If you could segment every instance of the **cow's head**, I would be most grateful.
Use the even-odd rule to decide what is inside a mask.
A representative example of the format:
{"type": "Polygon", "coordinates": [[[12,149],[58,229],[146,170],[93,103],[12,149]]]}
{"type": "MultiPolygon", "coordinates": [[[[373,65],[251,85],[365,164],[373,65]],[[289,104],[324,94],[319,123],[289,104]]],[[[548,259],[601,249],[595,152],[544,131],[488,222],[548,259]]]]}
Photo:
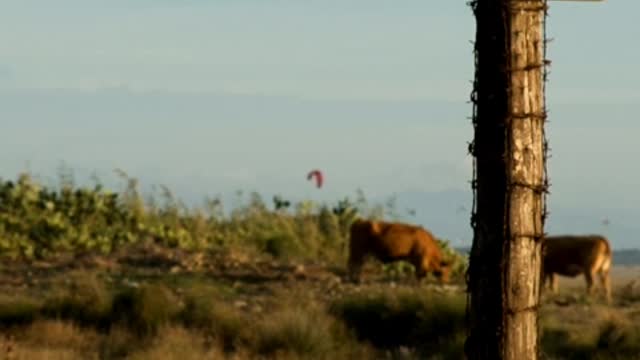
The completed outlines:
{"type": "Polygon", "coordinates": [[[431,272],[438,281],[442,284],[448,283],[450,279],[451,265],[449,261],[443,260],[438,260],[432,261],[423,264],[422,268],[416,269],[416,275],[420,280],[425,276],[427,272],[431,272]]]}
{"type": "Polygon", "coordinates": [[[448,283],[450,279],[451,265],[448,261],[444,260],[441,260],[438,265],[433,271],[434,276],[441,282],[439,283],[448,283]]]}

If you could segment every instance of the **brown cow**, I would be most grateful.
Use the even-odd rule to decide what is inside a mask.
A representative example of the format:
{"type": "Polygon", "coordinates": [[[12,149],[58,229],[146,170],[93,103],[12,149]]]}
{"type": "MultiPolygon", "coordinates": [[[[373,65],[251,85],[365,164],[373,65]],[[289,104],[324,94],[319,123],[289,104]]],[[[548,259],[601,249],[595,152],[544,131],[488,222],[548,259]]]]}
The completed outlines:
{"type": "Polygon", "coordinates": [[[384,263],[406,260],[414,266],[417,280],[423,279],[427,272],[432,272],[441,283],[449,282],[450,265],[442,257],[439,246],[430,232],[421,227],[407,224],[357,219],[350,227],[350,249],[348,265],[350,275],[353,280],[359,281],[361,269],[366,257],[371,255],[384,263]]]}
{"type": "Polygon", "coordinates": [[[585,276],[587,288],[587,294],[591,295],[593,291],[593,280],[596,274],[599,276],[607,301],[611,303],[611,288],[609,274],[612,262],[612,254],[609,242],[603,235],[562,235],[560,236],[549,236],[544,239],[543,246],[543,275],[541,284],[542,288],[549,279],[553,293],[557,291],[557,281],[556,274],[571,277],[575,277],[581,274],[585,276]]]}

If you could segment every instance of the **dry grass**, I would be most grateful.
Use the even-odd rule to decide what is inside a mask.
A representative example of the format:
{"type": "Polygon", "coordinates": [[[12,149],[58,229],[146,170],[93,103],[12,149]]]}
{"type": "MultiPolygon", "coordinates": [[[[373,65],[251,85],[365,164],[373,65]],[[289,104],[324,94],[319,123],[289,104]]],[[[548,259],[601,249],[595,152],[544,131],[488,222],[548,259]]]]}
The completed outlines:
{"type": "Polygon", "coordinates": [[[230,351],[236,349],[239,343],[243,338],[243,333],[250,325],[249,319],[245,316],[236,308],[218,298],[211,288],[203,288],[198,287],[190,289],[185,295],[184,307],[180,315],[181,322],[187,327],[198,329],[214,339],[219,347],[225,351],[230,351]]]}
{"type": "Polygon", "coordinates": [[[130,330],[123,326],[115,326],[110,329],[109,334],[104,334],[101,338],[101,340],[98,346],[98,351],[100,355],[100,359],[120,359],[133,352],[139,349],[142,340],[130,330]]]}
{"type": "Polygon", "coordinates": [[[161,284],[144,284],[137,288],[129,288],[120,292],[114,297],[111,318],[117,321],[126,323],[132,329],[142,335],[155,333],[161,327],[172,321],[179,313],[183,306],[179,298],[167,287],[161,284]]]}
{"type": "Polygon", "coordinates": [[[18,339],[23,343],[29,345],[42,345],[48,348],[65,349],[72,348],[81,352],[86,352],[96,348],[99,341],[99,336],[96,331],[90,328],[81,328],[73,323],[56,320],[39,320],[30,325],[18,339]]]}
{"type": "Polygon", "coordinates": [[[225,357],[223,352],[216,348],[207,347],[205,338],[202,334],[179,327],[170,326],[161,328],[156,337],[152,340],[147,348],[134,352],[127,359],[134,360],[154,360],[158,359],[169,360],[190,360],[213,359],[222,359],[225,357]]]}
{"type": "Polygon", "coordinates": [[[11,359],[88,359],[98,359],[98,355],[96,351],[99,340],[99,335],[94,331],[90,329],[82,329],[72,323],[56,320],[39,320],[26,327],[16,332],[10,341],[5,340],[2,347],[4,353],[2,358],[11,359]]]}
{"type": "Polygon", "coordinates": [[[456,359],[462,357],[462,346],[465,336],[464,328],[465,298],[461,295],[440,295],[427,293],[419,289],[399,289],[393,293],[385,291],[361,294],[354,294],[335,302],[332,306],[331,311],[356,333],[359,339],[370,343],[377,347],[391,350],[405,347],[410,351],[414,351],[422,357],[430,357],[438,355],[445,359],[456,359]]]}
{"type": "Polygon", "coordinates": [[[62,283],[57,284],[53,283],[53,289],[47,294],[42,311],[47,317],[70,319],[82,324],[104,326],[109,321],[112,302],[112,295],[105,285],[104,281],[98,278],[97,274],[93,272],[81,271],[72,271],[64,277],[62,283]]]}
{"type": "Polygon", "coordinates": [[[332,350],[333,340],[331,330],[333,323],[327,315],[316,310],[302,309],[299,307],[290,309],[281,309],[265,317],[254,330],[252,336],[253,346],[259,354],[268,355],[288,352],[308,358],[316,358],[320,355],[328,353],[332,350]]]}
{"type": "Polygon", "coordinates": [[[543,347],[546,353],[554,358],[574,360],[589,359],[637,359],[640,355],[640,327],[618,312],[611,312],[607,318],[592,321],[593,327],[574,328],[557,326],[549,326],[545,328],[545,333],[543,337],[543,347]]]}
{"type": "Polygon", "coordinates": [[[87,356],[87,354],[81,354],[74,350],[60,349],[36,348],[26,347],[20,344],[17,344],[15,349],[6,359],[19,360],[87,360],[100,359],[96,356],[87,356]]]}
{"type": "Polygon", "coordinates": [[[40,302],[28,296],[21,294],[16,294],[10,295],[2,294],[0,297],[0,324],[3,326],[10,326],[30,323],[34,321],[41,306],[40,302]]]}
{"type": "MultiPolygon", "coordinates": [[[[360,286],[289,279],[273,283],[225,283],[213,277],[159,275],[154,279],[138,280],[134,287],[105,282],[104,275],[79,272],[62,276],[65,281],[51,280],[37,296],[33,291],[0,296],[1,336],[11,335],[13,340],[0,340],[0,359],[5,359],[8,347],[13,359],[202,359],[206,358],[242,360],[249,359],[460,359],[465,335],[464,324],[465,297],[459,293],[436,293],[427,286],[395,285],[374,282],[360,286]],[[331,294],[322,286],[329,286],[331,294]]],[[[572,286],[562,287],[559,296],[573,300],[559,305],[553,301],[546,301],[540,314],[544,332],[542,343],[545,353],[553,359],[635,359],[640,352],[640,301],[625,292],[624,286],[617,282],[614,305],[610,307],[599,301],[589,301],[582,296],[583,286],[577,282],[572,286]]]]}

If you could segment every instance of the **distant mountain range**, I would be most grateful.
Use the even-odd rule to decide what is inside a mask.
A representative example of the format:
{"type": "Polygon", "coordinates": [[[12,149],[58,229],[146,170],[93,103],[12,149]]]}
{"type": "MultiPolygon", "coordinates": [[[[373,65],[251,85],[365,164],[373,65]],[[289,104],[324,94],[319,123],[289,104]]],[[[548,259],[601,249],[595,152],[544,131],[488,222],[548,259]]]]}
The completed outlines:
{"type": "MultiPolygon", "coordinates": [[[[640,249],[621,249],[619,250],[613,250],[613,258],[614,266],[629,266],[640,265],[640,249]]],[[[456,247],[455,250],[465,255],[468,255],[470,251],[470,247],[456,247]]]]}
{"type": "MultiPolygon", "coordinates": [[[[454,190],[437,192],[400,192],[395,194],[396,204],[396,210],[402,215],[403,220],[421,224],[433,231],[436,236],[447,239],[455,247],[465,248],[470,246],[472,238],[472,233],[470,225],[470,218],[472,195],[471,191],[454,190]],[[415,211],[415,215],[410,215],[409,210],[415,211]]],[[[625,250],[640,248],[636,240],[640,230],[640,226],[636,220],[640,215],[640,211],[633,209],[594,209],[561,207],[550,204],[550,215],[547,221],[545,231],[550,234],[570,233],[577,234],[597,233],[607,236],[611,242],[614,249],[619,250],[622,261],[637,261],[632,250],[625,250]],[[602,214],[607,214],[610,223],[604,222],[602,214]]],[[[384,198],[376,198],[374,202],[384,202],[384,198]]]]}
{"type": "Polygon", "coordinates": [[[623,249],[621,250],[614,250],[613,257],[614,265],[640,265],[640,249],[623,249]]]}

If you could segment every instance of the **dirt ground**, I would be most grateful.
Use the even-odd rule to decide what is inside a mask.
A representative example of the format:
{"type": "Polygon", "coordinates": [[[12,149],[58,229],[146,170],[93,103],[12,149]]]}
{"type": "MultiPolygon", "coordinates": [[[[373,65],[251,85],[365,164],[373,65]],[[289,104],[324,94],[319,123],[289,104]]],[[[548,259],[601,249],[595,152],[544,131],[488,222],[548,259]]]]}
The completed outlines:
{"type": "MultiPolygon", "coordinates": [[[[229,250],[206,253],[190,253],[151,247],[126,250],[108,257],[89,255],[28,263],[6,261],[0,265],[0,293],[4,296],[16,296],[23,295],[35,298],[43,298],[60,286],[68,283],[74,274],[94,273],[114,287],[138,287],[142,284],[158,282],[168,286],[178,293],[195,285],[213,288],[229,305],[247,314],[264,314],[276,308],[284,296],[302,304],[314,302],[327,303],[350,294],[382,289],[387,291],[418,286],[426,291],[456,293],[464,296],[465,287],[461,280],[446,286],[440,286],[431,280],[419,285],[415,283],[412,277],[391,275],[382,271],[379,264],[371,263],[365,267],[363,284],[354,284],[345,280],[345,267],[312,262],[284,261],[229,250]]],[[[615,266],[612,271],[612,283],[614,291],[614,303],[608,306],[602,299],[585,297],[585,282],[583,277],[571,278],[560,277],[558,294],[544,293],[540,315],[543,326],[569,336],[593,337],[601,323],[609,319],[621,319],[634,322],[640,321],[640,266],[615,266]]]]}
{"type": "MultiPolygon", "coordinates": [[[[72,257],[61,257],[55,260],[26,263],[6,261],[0,265],[0,291],[5,294],[26,294],[40,296],[61,281],[65,281],[69,273],[86,271],[98,273],[113,285],[134,286],[146,281],[160,281],[172,283],[179,292],[181,283],[204,283],[230,289],[230,300],[239,301],[239,304],[266,301],[270,296],[283,291],[304,289],[304,293],[316,298],[329,300],[346,292],[359,291],[374,287],[392,288],[417,286],[411,276],[395,276],[382,272],[379,264],[369,263],[365,268],[363,283],[358,285],[345,281],[345,267],[312,262],[278,261],[264,257],[229,250],[206,253],[190,253],[153,247],[139,247],[105,257],[92,255],[72,257]]],[[[614,296],[614,307],[628,307],[635,304],[636,297],[640,304],[640,266],[614,266],[611,273],[614,296]]],[[[585,282],[582,276],[574,278],[559,277],[559,293],[555,295],[544,293],[543,303],[561,306],[584,302],[585,282]]],[[[465,292],[465,285],[459,279],[449,285],[439,286],[430,279],[419,286],[438,292],[465,292]]]]}
{"type": "MultiPolygon", "coordinates": [[[[266,257],[250,256],[244,253],[231,251],[191,254],[151,247],[137,249],[108,257],[86,256],[28,263],[16,262],[5,262],[0,268],[0,292],[7,294],[23,294],[31,296],[45,296],[47,292],[66,281],[71,273],[93,272],[115,286],[125,286],[136,287],[145,282],[162,282],[180,292],[182,288],[197,284],[218,287],[236,306],[260,311],[268,301],[275,301],[286,292],[295,292],[311,299],[328,301],[347,293],[363,291],[373,288],[395,288],[416,286],[414,278],[405,276],[392,276],[381,271],[379,264],[369,264],[364,268],[363,281],[357,285],[346,280],[344,267],[310,262],[288,261],[277,261],[266,257]]],[[[438,292],[464,292],[461,282],[440,286],[431,281],[427,281],[419,286],[438,292]]]]}

